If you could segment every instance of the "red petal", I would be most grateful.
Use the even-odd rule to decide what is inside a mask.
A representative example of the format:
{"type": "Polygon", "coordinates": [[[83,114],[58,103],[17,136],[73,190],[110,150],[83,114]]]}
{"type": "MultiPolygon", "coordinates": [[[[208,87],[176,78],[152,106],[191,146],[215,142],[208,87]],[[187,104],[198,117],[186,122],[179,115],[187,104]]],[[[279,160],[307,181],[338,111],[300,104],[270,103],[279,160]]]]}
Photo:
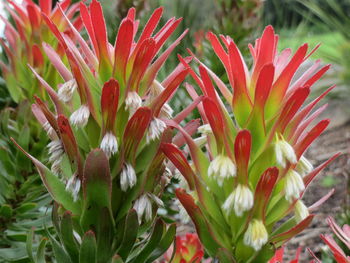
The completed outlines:
{"type": "Polygon", "coordinates": [[[149,66],[152,61],[153,58],[155,53],[155,43],[154,39],[150,38],[143,41],[139,50],[137,54],[136,55],[132,70],[128,84],[128,91],[138,91],[140,81],[146,72],[147,67],[149,66]]]}
{"type": "Polygon", "coordinates": [[[295,115],[302,105],[308,96],[310,92],[310,88],[308,87],[303,87],[298,89],[297,89],[291,97],[285,103],[281,112],[280,117],[276,123],[277,128],[280,133],[283,133],[286,127],[295,115]]]}
{"type": "Polygon", "coordinates": [[[273,190],[278,178],[279,170],[275,167],[271,167],[266,170],[261,176],[256,187],[254,198],[255,198],[254,213],[260,218],[264,220],[265,218],[265,212],[273,190]]]}
{"type": "Polygon", "coordinates": [[[138,146],[140,143],[150,123],[151,119],[151,109],[145,107],[141,107],[136,111],[132,117],[128,122],[124,132],[123,143],[123,149],[124,157],[133,164],[135,163],[135,158],[138,146]]]}
{"type": "Polygon", "coordinates": [[[186,158],[180,150],[173,144],[168,143],[164,143],[161,145],[161,149],[163,152],[181,173],[185,178],[189,186],[190,190],[194,190],[195,188],[195,183],[194,179],[196,175],[195,175],[186,158]]]}
{"type": "Polygon", "coordinates": [[[126,68],[131,48],[133,40],[133,23],[131,19],[126,19],[121,22],[117,36],[115,44],[115,59],[113,71],[113,74],[122,85],[125,86],[126,76],[126,68]]]}
{"type": "Polygon", "coordinates": [[[153,109],[153,115],[157,117],[159,116],[160,111],[163,106],[168,100],[183,81],[186,77],[189,71],[189,69],[185,69],[178,73],[178,74],[174,79],[162,92],[152,103],[150,107],[153,109]]]}
{"type": "Polygon", "coordinates": [[[100,59],[102,59],[106,61],[110,61],[108,50],[107,30],[104,18],[101,4],[97,0],[93,0],[91,4],[90,5],[90,12],[91,22],[94,30],[94,34],[96,39],[99,50],[100,59]]]}
{"type": "Polygon", "coordinates": [[[274,243],[278,246],[281,242],[283,244],[301,232],[306,228],[309,226],[315,215],[312,214],[310,215],[298,224],[289,230],[285,232],[279,234],[272,237],[271,238],[269,242],[274,243]]]}
{"type": "Polygon", "coordinates": [[[205,113],[212,130],[215,137],[218,149],[217,152],[222,152],[222,150],[224,146],[224,139],[225,135],[224,130],[224,125],[223,118],[221,112],[216,104],[211,98],[207,97],[203,99],[203,105],[205,113]]]}
{"type": "Polygon", "coordinates": [[[250,157],[251,145],[251,135],[249,131],[247,130],[243,130],[239,131],[235,139],[234,150],[235,157],[238,173],[238,179],[241,183],[246,184],[248,183],[248,166],[250,157]]]}
{"type": "Polygon", "coordinates": [[[330,122],[330,120],[326,119],[328,120],[323,120],[321,121],[310,130],[294,147],[298,160],[301,156],[313,141],[326,129],[330,122]]]}
{"type": "Polygon", "coordinates": [[[39,0],[39,4],[42,12],[43,12],[47,15],[50,15],[50,13],[52,9],[52,0],[39,0]]]}
{"type": "Polygon", "coordinates": [[[113,79],[110,80],[104,84],[102,91],[101,98],[101,107],[103,119],[103,135],[106,130],[114,132],[114,125],[116,120],[116,116],[118,108],[119,96],[119,85],[117,81],[113,79]]]}

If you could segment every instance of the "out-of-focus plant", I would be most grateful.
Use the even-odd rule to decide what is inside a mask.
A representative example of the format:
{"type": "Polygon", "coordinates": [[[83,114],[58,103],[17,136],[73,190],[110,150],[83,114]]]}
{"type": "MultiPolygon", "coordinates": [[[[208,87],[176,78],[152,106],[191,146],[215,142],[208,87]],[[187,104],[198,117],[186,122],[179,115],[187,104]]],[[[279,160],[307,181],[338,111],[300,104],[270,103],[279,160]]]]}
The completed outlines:
{"type": "MultiPolygon", "coordinates": [[[[3,59],[0,63],[3,80],[1,91],[1,108],[5,107],[0,113],[1,126],[0,153],[0,261],[11,262],[22,262],[28,260],[26,244],[27,232],[35,226],[35,235],[43,233],[44,221],[48,228],[51,228],[48,205],[52,200],[40,182],[40,178],[29,160],[19,153],[10,141],[10,136],[19,141],[25,150],[29,150],[41,159],[44,155],[47,142],[47,137],[35,120],[31,112],[31,107],[28,100],[33,100],[33,94],[37,93],[46,96],[45,91],[39,86],[38,82],[28,67],[30,65],[47,78],[48,82],[56,87],[57,81],[59,76],[50,64],[48,59],[45,55],[41,42],[45,41],[51,44],[63,57],[63,53],[58,46],[56,38],[50,31],[44,20],[44,16],[49,16],[62,32],[68,29],[58,8],[52,9],[52,1],[40,1],[39,5],[29,0],[18,3],[10,0],[3,3],[11,18],[0,17],[5,24],[4,39],[0,40],[3,52],[3,59]]],[[[74,22],[79,30],[79,19],[74,19],[77,9],[77,5],[70,5],[70,1],[65,0],[61,3],[64,11],[74,22]]]]}
{"type": "MultiPolygon", "coordinates": [[[[333,32],[339,32],[345,40],[344,43],[338,43],[337,52],[329,52],[324,55],[333,63],[341,66],[341,70],[339,75],[340,79],[340,84],[345,85],[346,91],[347,91],[350,84],[350,37],[350,33],[348,29],[350,25],[350,19],[349,15],[350,9],[350,2],[345,0],[337,1],[339,0],[324,0],[321,5],[319,1],[312,0],[300,1],[307,9],[308,13],[303,8],[301,12],[314,24],[321,28],[326,28],[326,30],[333,32]],[[310,11],[314,16],[309,15],[310,11]]],[[[340,98],[344,97],[344,91],[336,97],[340,98]]]]}
{"type": "MultiPolygon", "coordinates": [[[[194,140],[180,126],[173,122],[168,123],[181,131],[186,140],[191,158],[189,163],[182,150],[172,144],[162,143],[162,150],[186,179],[189,193],[183,189],[177,189],[176,194],[194,223],[201,241],[210,256],[217,257],[224,262],[266,262],[273,256],[274,250],[305,229],[311,222],[314,216],[311,212],[331,195],[332,191],[309,208],[301,200],[306,188],[320,171],[340,154],[335,155],[315,169],[303,155],[312,142],[322,133],[329,124],[329,120],[323,120],[309,128],[313,121],[327,106],[323,106],[312,112],[316,105],[333,87],[330,88],[317,99],[302,107],[310,92],[311,86],[328,70],[329,65],[318,70],[317,63],[309,68],[300,78],[292,83],[292,79],[296,71],[314,50],[307,54],[308,45],[304,44],[292,55],[291,50],[287,49],[278,54],[277,49],[278,37],[270,25],[250,49],[254,62],[250,73],[234,41],[228,36],[220,36],[223,46],[215,35],[209,32],[208,37],[216,53],[225,66],[233,93],[210,69],[200,62],[199,77],[193,69],[190,73],[206,96],[198,107],[205,125],[199,129],[203,136],[194,140]],[[218,95],[221,94],[230,106],[230,112],[225,105],[218,95]],[[216,83],[219,93],[215,90],[211,78],[216,83]]],[[[194,99],[199,99],[193,87],[187,85],[188,91],[194,99]]]]}
{"type": "MultiPolygon", "coordinates": [[[[32,100],[34,94],[39,94],[46,99],[46,94],[44,90],[38,83],[28,67],[29,65],[37,70],[52,86],[56,86],[58,82],[58,75],[44,54],[44,49],[41,44],[44,42],[48,43],[55,48],[61,57],[64,51],[58,46],[58,42],[54,35],[50,31],[45,21],[45,17],[49,17],[61,32],[68,32],[70,30],[61,13],[57,7],[52,9],[52,0],[40,1],[39,6],[30,0],[19,4],[14,1],[10,0],[4,3],[6,9],[9,13],[15,25],[12,25],[8,19],[4,17],[1,18],[5,24],[5,29],[4,33],[5,39],[1,39],[0,42],[5,53],[7,62],[0,60],[0,66],[3,77],[6,83],[6,87],[10,94],[12,99],[17,103],[26,99],[32,100]]],[[[62,9],[71,20],[77,12],[78,4],[70,5],[71,0],[64,0],[60,5],[62,9]]],[[[75,19],[74,26],[79,30],[81,26],[81,19],[75,19]]]]}
{"type": "Polygon", "coordinates": [[[0,262],[22,262],[28,258],[26,250],[26,243],[27,233],[32,227],[36,227],[36,233],[43,233],[44,221],[50,227],[49,213],[46,217],[47,207],[51,200],[41,183],[39,177],[30,161],[22,155],[10,141],[10,137],[17,138],[25,150],[30,150],[38,156],[43,156],[43,150],[46,146],[46,134],[37,126],[30,127],[32,121],[30,104],[26,101],[22,101],[16,109],[8,107],[4,109],[0,112],[0,131],[1,135],[0,140],[0,262]]]}
{"type": "MultiPolygon", "coordinates": [[[[322,240],[325,242],[331,251],[333,255],[335,262],[340,263],[348,263],[350,262],[350,258],[338,244],[331,235],[327,234],[325,235],[321,235],[322,240]]],[[[347,249],[348,253],[350,249],[350,226],[346,224],[343,225],[343,227],[339,227],[339,226],[332,217],[328,217],[327,222],[331,228],[333,232],[342,243],[347,249]]],[[[320,260],[314,255],[314,256],[318,263],[319,262],[323,262],[320,260]]]]}
{"type": "Polygon", "coordinates": [[[175,245],[169,248],[165,255],[165,259],[164,263],[188,263],[201,262],[204,255],[204,251],[202,246],[197,235],[198,234],[186,233],[186,235],[180,236],[176,236],[175,245]]]}
{"type": "MultiPolygon", "coordinates": [[[[275,254],[272,259],[269,260],[268,263],[280,263],[287,262],[283,260],[284,254],[284,246],[282,246],[282,247],[276,250],[275,254]]],[[[302,250],[302,247],[299,247],[296,252],[295,254],[295,258],[288,262],[290,263],[298,263],[299,261],[300,254],[302,250]]],[[[314,263],[317,262],[313,260],[309,262],[312,263],[314,263]]]]}
{"type": "MultiPolygon", "coordinates": [[[[159,149],[160,141],[167,142],[172,141],[172,130],[168,129],[165,121],[172,117],[172,111],[167,102],[188,73],[189,69],[180,63],[168,77],[160,83],[156,79],[158,72],[170,54],[186,33],[181,34],[163,53],[159,52],[165,42],[174,32],[181,20],[173,18],[166,22],[164,26],[154,33],[162,14],[162,8],[156,9],[136,40],[139,24],[135,17],[135,9],[130,9],[126,18],[121,23],[114,44],[108,42],[106,27],[101,5],[98,1],[93,0],[89,7],[81,2],[80,7],[81,18],[90,40],[86,42],[64,14],[60,7],[57,8],[72,32],[72,35],[61,33],[50,18],[45,18],[46,22],[59,41],[68,60],[69,68],[62,63],[59,55],[49,44],[43,44],[46,54],[64,81],[57,92],[33,69],[35,74],[53,102],[54,111],[50,110],[49,105],[36,95],[33,111],[52,141],[48,144],[49,162],[47,166],[22,149],[35,165],[40,174],[42,181],[56,204],[53,210],[53,223],[58,233],[59,241],[49,235],[57,261],[60,258],[66,262],[152,262],[164,253],[173,241],[175,234],[175,223],[168,227],[156,213],[158,207],[163,205],[160,198],[168,180],[164,162],[165,156],[159,149]]],[[[195,102],[173,119],[177,123],[181,122],[196,105],[195,102]]],[[[183,145],[182,136],[176,136],[177,144],[183,145]]],[[[187,130],[193,134],[193,125],[187,130]]]]}

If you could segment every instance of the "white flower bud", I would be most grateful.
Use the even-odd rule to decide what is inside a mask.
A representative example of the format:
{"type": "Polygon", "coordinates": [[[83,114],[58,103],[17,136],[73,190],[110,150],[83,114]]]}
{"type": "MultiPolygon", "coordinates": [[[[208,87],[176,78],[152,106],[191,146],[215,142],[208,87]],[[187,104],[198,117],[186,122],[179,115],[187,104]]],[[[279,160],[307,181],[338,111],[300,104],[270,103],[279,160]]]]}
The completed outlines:
{"type": "Polygon", "coordinates": [[[60,100],[66,103],[70,101],[71,101],[72,98],[74,93],[77,88],[77,83],[75,79],[72,79],[68,81],[61,85],[58,91],[58,96],[60,100]]]}
{"type": "Polygon", "coordinates": [[[267,243],[268,239],[268,233],[262,221],[257,219],[253,219],[249,224],[248,228],[246,231],[244,235],[244,244],[251,247],[256,251],[258,251],[267,243]]]}
{"type": "Polygon", "coordinates": [[[127,188],[131,188],[136,185],[137,179],[136,174],[134,169],[131,164],[127,163],[124,166],[120,175],[120,183],[122,191],[126,191],[129,189],[127,188]]]}
{"type": "Polygon", "coordinates": [[[165,129],[166,128],[166,124],[160,119],[156,118],[153,118],[153,119],[150,123],[148,130],[146,140],[148,144],[151,141],[159,138],[165,129]]]}
{"type": "Polygon", "coordinates": [[[228,157],[224,155],[218,155],[210,164],[208,170],[208,175],[209,177],[215,175],[217,180],[220,186],[221,185],[222,186],[224,180],[228,178],[236,176],[236,167],[232,160],[228,157]]]}
{"type": "Polygon", "coordinates": [[[107,132],[104,136],[102,140],[100,145],[101,149],[105,152],[105,154],[109,157],[114,154],[118,152],[118,144],[117,139],[112,132],[107,132]]]}
{"type": "Polygon", "coordinates": [[[291,163],[295,164],[297,161],[296,155],[294,150],[292,146],[282,138],[275,143],[275,148],[276,160],[277,164],[285,168],[286,166],[286,160],[290,162],[291,163]]]}
{"type": "Polygon", "coordinates": [[[86,126],[87,123],[90,115],[90,113],[89,109],[87,105],[82,105],[81,107],[74,112],[72,114],[70,117],[70,121],[72,125],[80,127],[82,127],[86,126]]]}
{"type": "Polygon", "coordinates": [[[300,197],[301,192],[305,189],[305,186],[302,177],[297,172],[293,170],[289,170],[286,175],[285,178],[285,196],[286,200],[291,201],[289,202],[293,201],[294,197],[296,199],[300,197]]]}
{"type": "Polygon", "coordinates": [[[299,223],[309,216],[309,212],[307,207],[305,205],[301,200],[298,200],[295,205],[294,209],[295,215],[295,219],[297,223],[299,223]]]}
{"type": "Polygon", "coordinates": [[[228,214],[229,214],[234,210],[236,215],[239,217],[243,215],[243,212],[248,211],[253,207],[254,200],[254,196],[252,192],[247,185],[238,184],[236,188],[234,190],[228,197],[222,206],[223,210],[228,214]]]}
{"type": "Polygon", "coordinates": [[[303,156],[302,155],[296,167],[296,171],[303,177],[310,173],[313,169],[314,168],[312,164],[303,156]]]}

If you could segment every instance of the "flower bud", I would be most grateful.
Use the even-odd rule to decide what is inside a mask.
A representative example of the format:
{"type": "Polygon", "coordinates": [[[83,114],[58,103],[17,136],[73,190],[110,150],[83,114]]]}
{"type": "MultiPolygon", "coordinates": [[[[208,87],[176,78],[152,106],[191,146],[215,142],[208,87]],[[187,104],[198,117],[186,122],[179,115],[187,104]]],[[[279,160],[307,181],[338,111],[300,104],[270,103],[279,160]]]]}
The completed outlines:
{"type": "Polygon", "coordinates": [[[225,179],[236,176],[236,167],[232,160],[228,157],[224,155],[218,155],[210,164],[208,170],[208,176],[212,176],[215,175],[218,182],[220,186],[222,186],[224,179],[225,179]]]}
{"type": "Polygon", "coordinates": [[[71,117],[70,115],[70,120],[71,124],[75,126],[82,127],[86,126],[87,123],[90,115],[90,113],[89,109],[87,105],[82,105],[79,109],[72,113],[71,117]]]}
{"type": "Polygon", "coordinates": [[[268,234],[266,228],[261,220],[255,219],[253,219],[249,224],[248,228],[244,235],[244,244],[253,248],[254,248],[255,251],[259,251],[262,247],[262,246],[266,244],[268,240],[268,234]]]}
{"type": "Polygon", "coordinates": [[[127,188],[131,188],[136,184],[137,180],[135,171],[131,164],[127,163],[124,166],[120,176],[120,183],[122,191],[125,191],[129,189],[127,188]]]}
{"type": "Polygon", "coordinates": [[[104,136],[102,140],[100,145],[101,149],[105,152],[105,154],[109,157],[114,154],[118,152],[118,144],[117,139],[112,132],[107,132],[104,136]]]}
{"type": "Polygon", "coordinates": [[[277,164],[283,167],[286,167],[286,161],[288,161],[293,164],[297,162],[297,158],[296,157],[295,152],[292,146],[282,138],[283,139],[277,139],[276,143],[275,144],[275,148],[276,160],[277,164]]]}
{"type": "Polygon", "coordinates": [[[67,103],[67,102],[71,101],[74,93],[77,88],[77,84],[75,79],[72,79],[62,84],[58,91],[58,96],[60,100],[67,103]]]}
{"type": "Polygon", "coordinates": [[[313,169],[313,165],[311,164],[309,160],[308,160],[303,156],[302,155],[296,167],[296,171],[303,177],[310,173],[313,169]]]}
{"type": "Polygon", "coordinates": [[[253,207],[254,200],[254,196],[252,192],[247,185],[238,184],[236,188],[234,190],[228,197],[224,203],[222,207],[226,212],[228,214],[229,214],[234,210],[236,215],[239,217],[243,215],[243,212],[248,211],[253,207]]]}
{"type": "Polygon", "coordinates": [[[299,198],[301,193],[305,188],[305,186],[302,177],[297,172],[293,170],[289,170],[286,175],[285,180],[285,196],[286,200],[291,201],[294,199],[292,198],[299,198]]]}

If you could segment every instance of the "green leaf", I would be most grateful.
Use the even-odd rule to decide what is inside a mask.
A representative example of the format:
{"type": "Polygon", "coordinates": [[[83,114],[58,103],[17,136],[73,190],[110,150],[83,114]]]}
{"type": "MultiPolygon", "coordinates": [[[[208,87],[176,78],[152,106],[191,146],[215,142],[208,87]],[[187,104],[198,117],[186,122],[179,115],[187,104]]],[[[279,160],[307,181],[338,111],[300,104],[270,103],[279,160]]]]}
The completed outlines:
{"type": "Polygon", "coordinates": [[[114,235],[114,221],[111,208],[112,180],[110,173],[109,164],[106,154],[100,149],[95,149],[88,154],[85,164],[83,179],[83,205],[84,207],[80,222],[84,231],[92,230],[96,233],[97,243],[97,253],[99,262],[110,260],[112,242],[114,235]]]}
{"type": "Polygon", "coordinates": [[[47,241],[47,238],[43,238],[40,243],[38,247],[38,249],[36,255],[36,259],[35,263],[46,263],[45,256],[45,249],[47,241]]]}
{"type": "Polygon", "coordinates": [[[0,216],[6,218],[11,218],[13,214],[13,210],[11,206],[7,204],[3,204],[0,208],[0,216]]]}
{"type": "Polygon", "coordinates": [[[147,243],[146,244],[141,251],[131,262],[134,263],[141,263],[146,262],[150,255],[156,248],[160,242],[164,232],[165,228],[165,223],[160,219],[158,219],[155,223],[152,234],[150,236],[147,243]]]}
{"type": "Polygon", "coordinates": [[[123,235],[122,241],[120,246],[117,251],[118,254],[125,262],[127,258],[134,245],[137,238],[139,226],[137,212],[133,209],[131,209],[127,215],[125,219],[125,222],[122,223],[122,227],[118,233],[122,233],[123,235]]]}
{"type": "Polygon", "coordinates": [[[217,258],[218,258],[220,263],[234,263],[236,262],[234,258],[233,258],[231,253],[227,250],[223,248],[219,248],[221,249],[218,249],[217,258]]]}
{"type": "Polygon", "coordinates": [[[27,212],[36,208],[37,206],[37,204],[35,203],[25,203],[23,204],[17,208],[16,209],[15,211],[20,214],[23,214],[27,212]]]}
{"type": "Polygon", "coordinates": [[[73,228],[72,215],[70,211],[66,211],[63,216],[61,221],[60,228],[61,239],[64,246],[71,258],[74,262],[77,262],[79,257],[79,250],[78,245],[76,242],[74,238],[73,232],[73,228]]]}
{"type": "Polygon", "coordinates": [[[13,140],[12,140],[21,151],[33,162],[36,167],[43,182],[46,188],[54,200],[68,210],[75,214],[79,215],[81,212],[80,201],[74,202],[72,195],[65,190],[66,185],[46,167],[42,163],[32,156],[25,151],[13,140]]]}
{"type": "Polygon", "coordinates": [[[97,247],[95,235],[93,231],[89,231],[87,232],[86,232],[83,238],[80,250],[79,259],[79,263],[96,263],[97,261],[97,247]]]}
{"type": "Polygon", "coordinates": [[[57,262],[58,263],[73,263],[71,260],[71,259],[66,251],[56,239],[47,231],[48,236],[50,240],[55,258],[57,262]]]}
{"type": "Polygon", "coordinates": [[[34,263],[35,261],[33,255],[33,250],[32,245],[34,233],[34,228],[33,228],[28,232],[26,244],[26,249],[28,256],[31,261],[32,262],[34,263]]]}
{"type": "Polygon", "coordinates": [[[170,225],[167,231],[162,238],[158,245],[151,254],[149,258],[148,258],[146,262],[149,263],[151,263],[158,258],[164,254],[170,246],[174,240],[175,239],[176,231],[176,225],[175,223],[170,225]]]}

